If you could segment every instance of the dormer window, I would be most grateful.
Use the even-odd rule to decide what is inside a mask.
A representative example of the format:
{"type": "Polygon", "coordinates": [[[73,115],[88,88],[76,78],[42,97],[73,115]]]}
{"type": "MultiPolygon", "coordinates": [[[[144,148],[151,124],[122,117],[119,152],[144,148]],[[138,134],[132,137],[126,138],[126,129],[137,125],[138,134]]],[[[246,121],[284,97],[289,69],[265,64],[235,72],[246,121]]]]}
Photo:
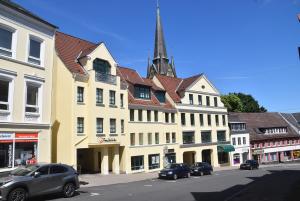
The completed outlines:
{"type": "Polygon", "coordinates": [[[234,131],[245,131],[246,129],[246,124],[244,123],[231,123],[230,126],[231,130],[234,131]]]}
{"type": "Polygon", "coordinates": [[[106,74],[111,74],[111,66],[108,61],[97,58],[93,61],[93,68],[97,73],[106,74]]]}
{"type": "Polygon", "coordinates": [[[156,98],[158,99],[160,103],[165,103],[166,99],[165,101],[165,92],[163,91],[156,91],[155,94],[156,98]]]}
{"type": "Polygon", "coordinates": [[[150,99],[150,89],[149,87],[141,86],[135,86],[134,89],[135,98],[146,99],[150,99]]]}
{"type": "Polygon", "coordinates": [[[287,128],[285,127],[279,127],[275,128],[260,128],[259,130],[264,134],[283,134],[287,133],[287,128]]]}

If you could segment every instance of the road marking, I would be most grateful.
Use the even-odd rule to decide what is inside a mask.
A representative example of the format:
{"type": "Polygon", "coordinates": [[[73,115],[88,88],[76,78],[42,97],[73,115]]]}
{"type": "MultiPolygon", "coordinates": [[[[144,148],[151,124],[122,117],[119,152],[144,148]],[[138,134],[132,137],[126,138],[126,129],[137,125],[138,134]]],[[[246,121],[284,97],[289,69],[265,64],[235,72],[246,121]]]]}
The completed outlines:
{"type": "Polygon", "coordinates": [[[101,195],[98,193],[90,193],[90,195],[91,197],[101,195]]]}
{"type": "Polygon", "coordinates": [[[191,177],[194,178],[201,178],[199,177],[191,177]]]}
{"type": "Polygon", "coordinates": [[[154,181],[153,182],[157,180],[153,179],[150,181],[154,181]]]}
{"type": "Polygon", "coordinates": [[[165,182],[172,183],[176,183],[176,181],[167,181],[165,182]]]}
{"type": "Polygon", "coordinates": [[[213,174],[217,176],[221,174],[218,173],[213,174]]]}
{"type": "Polygon", "coordinates": [[[148,184],[143,186],[147,187],[152,187],[152,185],[150,184],[148,184]]]}

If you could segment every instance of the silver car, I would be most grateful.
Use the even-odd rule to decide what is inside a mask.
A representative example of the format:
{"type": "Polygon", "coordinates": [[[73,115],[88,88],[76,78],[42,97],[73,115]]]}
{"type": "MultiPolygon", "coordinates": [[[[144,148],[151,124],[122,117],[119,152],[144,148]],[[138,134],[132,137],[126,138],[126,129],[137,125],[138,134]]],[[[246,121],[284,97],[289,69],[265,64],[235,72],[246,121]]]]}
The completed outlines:
{"type": "Polygon", "coordinates": [[[73,168],[67,165],[59,164],[36,164],[34,165],[29,165],[24,167],[20,167],[12,171],[9,176],[0,178],[0,200],[17,201],[25,201],[29,197],[48,194],[53,193],[63,193],[64,197],[72,197],[79,186],[78,174],[73,168]]]}

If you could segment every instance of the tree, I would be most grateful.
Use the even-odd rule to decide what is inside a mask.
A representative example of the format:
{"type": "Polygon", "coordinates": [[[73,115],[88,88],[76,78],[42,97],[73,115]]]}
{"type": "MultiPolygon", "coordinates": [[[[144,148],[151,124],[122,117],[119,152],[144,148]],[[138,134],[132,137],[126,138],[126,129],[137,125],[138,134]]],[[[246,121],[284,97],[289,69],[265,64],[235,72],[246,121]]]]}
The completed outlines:
{"type": "Polygon", "coordinates": [[[258,101],[253,98],[252,95],[241,93],[230,93],[227,95],[225,95],[221,97],[221,99],[227,108],[229,112],[249,112],[247,113],[256,112],[267,112],[267,109],[262,106],[259,105],[258,101]]]}
{"type": "Polygon", "coordinates": [[[240,99],[237,95],[233,94],[227,94],[229,95],[225,95],[221,96],[221,99],[225,106],[228,110],[228,111],[233,112],[242,112],[243,110],[243,105],[240,99]]]}

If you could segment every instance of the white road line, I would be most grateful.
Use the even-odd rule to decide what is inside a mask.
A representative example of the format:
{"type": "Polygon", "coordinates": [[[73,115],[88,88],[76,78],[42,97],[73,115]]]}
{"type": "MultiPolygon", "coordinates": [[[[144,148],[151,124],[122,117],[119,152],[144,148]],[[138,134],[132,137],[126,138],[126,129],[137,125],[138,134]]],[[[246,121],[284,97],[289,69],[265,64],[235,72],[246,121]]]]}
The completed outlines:
{"type": "Polygon", "coordinates": [[[176,183],[178,181],[167,181],[165,182],[172,183],[176,183]]]}
{"type": "Polygon", "coordinates": [[[148,184],[143,186],[147,187],[152,187],[152,185],[148,184]]]}
{"type": "Polygon", "coordinates": [[[191,177],[194,178],[201,178],[199,177],[191,177]]]}
{"type": "Polygon", "coordinates": [[[90,195],[91,197],[101,195],[98,193],[90,193],[90,195]]]}

